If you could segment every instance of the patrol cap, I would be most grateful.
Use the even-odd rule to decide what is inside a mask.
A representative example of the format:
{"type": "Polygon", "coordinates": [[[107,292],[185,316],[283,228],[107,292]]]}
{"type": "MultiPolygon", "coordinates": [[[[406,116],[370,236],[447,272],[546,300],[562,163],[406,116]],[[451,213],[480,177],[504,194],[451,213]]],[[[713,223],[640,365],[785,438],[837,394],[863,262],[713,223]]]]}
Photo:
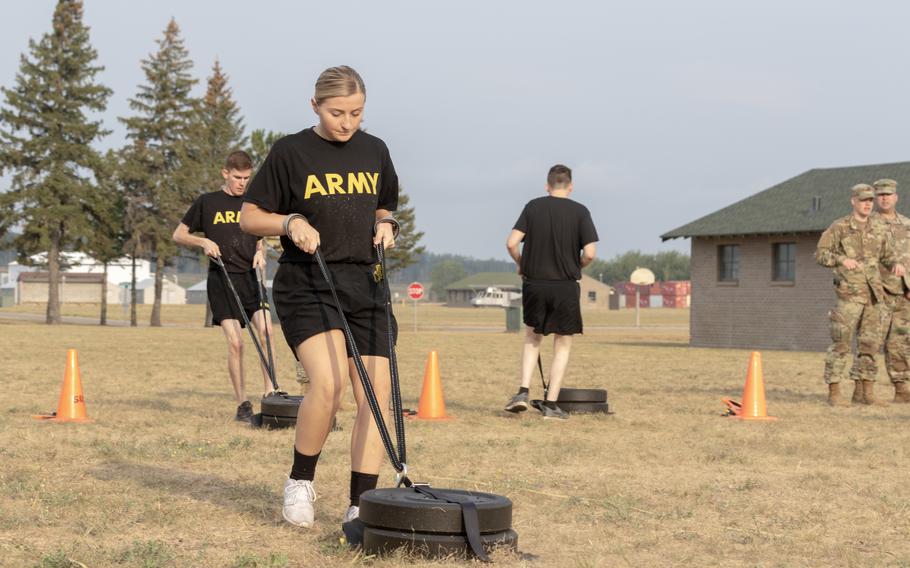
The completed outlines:
{"type": "Polygon", "coordinates": [[[875,191],[875,195],[892,194],[896,193],[897,183],[895,180],[886,178],[875,181],[873,184],[875,191]]]}
{"type": "Polygon", "coordinates": [[[874,190],[873,186],[864,183],[860,183],[855,185],[851,188],[852,198],[865,199],[874,197],[874,190]]]}

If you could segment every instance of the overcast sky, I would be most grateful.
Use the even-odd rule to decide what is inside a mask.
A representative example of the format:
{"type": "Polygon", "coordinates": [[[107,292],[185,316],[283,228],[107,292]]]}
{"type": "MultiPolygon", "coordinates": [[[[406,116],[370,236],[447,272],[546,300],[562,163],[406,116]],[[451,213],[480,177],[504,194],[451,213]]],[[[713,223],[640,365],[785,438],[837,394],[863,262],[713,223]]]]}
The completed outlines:
{"type": "MultiPolygon", "coordinates": [[[[543,194],[547,168],[560,161],[574,169],[575,198],[590,208],[601,238],[597,255],[606,259],[630,249],[689,251],[686,239],[661,243],[658,235],[812,168],[907,161],[910,79],[906,33],[910,4],[898,2],[777,1],[553,2],[518,1],[398,2],[171,0],[150,2],[87,0],[85,17],[102,66],[101,81],[114,90],[104,121],[114,131],[103,147],[122,145],[124,130],[115,118],[129,114],[127,100],[144,80],[139,61],[153,52],[171,16],[178,22],[200,79],[208,76],[216,56],[227,73],[248,127],[293,132],[315,124],[308,102],[316,76],[326,67],[348,63],[364,76],[368,93],[364,127],[387,142],[404,188],[410,194],[428,250],[507,259],[504,242],[525,201],[543,194]]],[[[4,34],[0,35],[0,84],[11,86],[27,41],[48,31],[55,2],[4,0],[4,34]]]]}

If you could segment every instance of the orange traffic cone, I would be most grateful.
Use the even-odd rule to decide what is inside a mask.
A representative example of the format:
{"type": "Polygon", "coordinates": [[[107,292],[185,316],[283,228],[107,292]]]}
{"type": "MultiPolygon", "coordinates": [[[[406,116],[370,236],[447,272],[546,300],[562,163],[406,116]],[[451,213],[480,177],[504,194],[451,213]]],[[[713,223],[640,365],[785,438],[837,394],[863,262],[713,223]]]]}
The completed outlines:
{"type": "Polygon", "coordinates": [[[439,367],[438,355],[436,351],[431,351],[428,357],[425,370],[425,376],[418,407],[417,418],[429,420],[446,420],[452,418],[446,415],[441,381],[439,367]]]}
{"type": "Polygon", "coordinates": [[[66,369],[57,410],[55,414],[33,415],[34,419],[49,420],[60,422],[91,422],[87,414],[79,370],[77,353],[76,349],[68,349],[66,369]]]}
{"type": "Polygon", "coordinates": [[[729,407],[728,411],[735,419],[769,421],[778,419],[776,417],[768,416],[767,412],[761,358],[761,352],[751,352],[748,371],[741,404],[726,398],[721,400],[729,407]]]}

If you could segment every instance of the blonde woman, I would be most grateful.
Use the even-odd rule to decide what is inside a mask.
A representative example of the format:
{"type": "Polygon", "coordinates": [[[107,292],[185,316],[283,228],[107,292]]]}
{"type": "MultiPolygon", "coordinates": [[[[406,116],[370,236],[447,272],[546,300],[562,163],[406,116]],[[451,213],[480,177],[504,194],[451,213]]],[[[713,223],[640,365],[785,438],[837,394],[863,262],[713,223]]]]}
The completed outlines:
{"type": "Polygon", "coordinates": [[[293,465],[284,489],[283,519],[299,527],[313,526],[316,495],[313,484],[317,462],[347,384],[350,380],[358,409],[351,440],[350,506],[344,515],[343,523],[359,517],[359,495],[376,486],[384,451],[342,331],[342,324],[328,286],[313,256],[318,247],[327,263],[338,292],[339,298],[383,412],[387,412],[390,393],[389,344],[383,294],[374,245],[382,243],[387,249],[393,247],[395,222],[390,213],[398,207],[398,178],[384,141],[361,130],[366,94],[364,83],[358,73],[348,66],[327,68],[317,79],[311,105],[319,120],[317,125],[276,141],[251,184],[242,207],[241,229],[257,236],[280,236],[284,250],[274,282],[274,300],[286,340],[310,379],[310,388],[298,411],[293,465]]]}

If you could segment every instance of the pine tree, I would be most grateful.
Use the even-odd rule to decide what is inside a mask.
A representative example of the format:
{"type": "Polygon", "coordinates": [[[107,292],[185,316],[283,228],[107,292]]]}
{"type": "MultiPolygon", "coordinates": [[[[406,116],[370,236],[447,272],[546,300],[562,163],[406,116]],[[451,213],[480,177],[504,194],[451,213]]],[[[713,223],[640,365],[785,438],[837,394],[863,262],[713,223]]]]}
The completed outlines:
{"type": "Polygon", "coordinates": [[[400,226],[400,234],[396,240],[395,247],[388,251],[387,258],[387,269],[390,271],[403,269],[416,262],[418,257],[425,251],[425,247],[416,245],[425,233],[416,230],[416,223],[414,207],[409,206],[409,197],[402,188],[399,188],[398,208],[394,215],[400,226]]]}
{"type": "Polygon", "coordinates": [[[141,63],[147,81],[130,101],[130,107],[138,114],[120,120],[127,126],[127,136],[133,147],[125,154],[124,177],[136,190],[128,195],[133,206],[127,205],[131,213],[131,243],[138,249],[142,243],[155,261],[155,293],[150,325],[161,326],[161,295],[164,269],[168,260],[176,254],[176,248],[171,239],[171,234],[184,211],[199,190],[187,181],[194,179],[198,164],[194,158],[199,152],[194,146],[193,124],[199,108],[199,101],[192,98],[191,91],[197,80],[191,76],[192,63],[176,22],[171,18],[161,40],[157,40],[159,50],[141,63]]]}
{"type": "Polygon", "coordinates": [[[254,129],[251,134],[248,146],[246,150],[251,157],[255,168],[260,167],[274,143],[279,139],[287,135],[281,132],[267,131],[264,129],[254,129]]]}
{"type": "Polygon", "coordinates": [[[197,135],[199,135],[200,161],[203,166],[203,177],[200,187],[205,191],[213,191],[224,183],[220,172],[225,159],[230,152],[240,149],[246,144],[243,121],[238,105],[233,99],[232,91],[228,86],[228,76],[223,73],[220,63],[217,59],[212,70],[212,76],[207,79],[207,90],[201,102],[197,125],[197,135]]]}
{"type": "Polygon", "coordinates": [[[6,104],[0,111],[0,168],[11,173],[11,189],[0,195],[0,233],[19,224],[23,233],[14,240],[21,260],[27,261],[29,255],[46,251],[49,276],[49,287],[46,320],[49,324],[61,323],[59,287],[61,250],[80,246],[91,234],[93,228],[85,211],[94,188],[92,172],[97,169],[101,157],[91,145],[108,133],[100,122],[88,119],[87,114],[103,112],[111,91],[95,81],[95,76],[104,68],[94,63],[98,55],[90,43],[89,28],[83,24],[83,2],[74,0],[58,0],[52,19],[52,29],[37,42],[29,40],[28,55],[22,54],[14,88],[2,88],[6,104]]]}
{"type": "Polygon", "coordinates": [[[124,246],[128,237],[125,222],[125,194],[121,192],[117,180],[118,157],[115,151],[109,150],[102,161],[100,170],[96,172],[98,186],[88,205],[89,218],[93,226],[93,230],[85,245],[85,250],[96,260],[102,263],[104,280],[101,293],[100,316],[99,325],[107,325],[107,280],[109,263],[123,256],[124,246]]]}

